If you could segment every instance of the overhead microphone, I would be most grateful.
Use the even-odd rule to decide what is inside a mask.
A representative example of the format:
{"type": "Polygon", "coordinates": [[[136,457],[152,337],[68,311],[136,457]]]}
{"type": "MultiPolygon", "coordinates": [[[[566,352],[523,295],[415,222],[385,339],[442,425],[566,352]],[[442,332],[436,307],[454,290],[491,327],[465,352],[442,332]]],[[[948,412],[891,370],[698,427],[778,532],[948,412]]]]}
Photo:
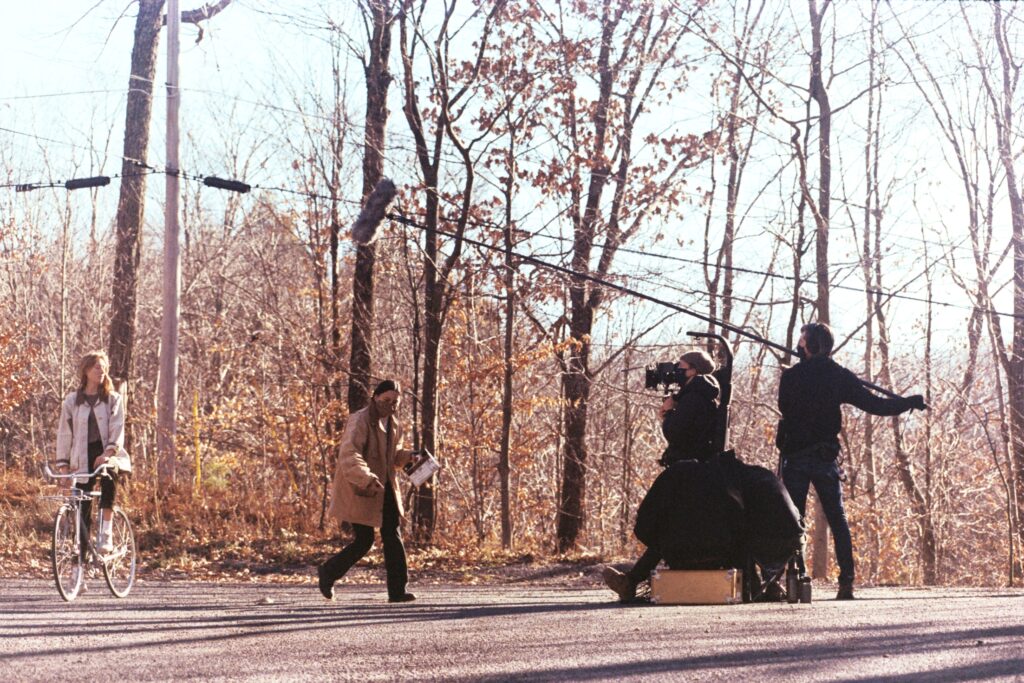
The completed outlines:
{"type": "Polygon", "coordinates": [[[387,211],[397,192],[395,184],[388,178],[382,178],[375,186],[358,216],[352,228],[352,238],[357,244],[365,246],[370,244],[375,240],[378,228],[386,216],[387,211]]]}

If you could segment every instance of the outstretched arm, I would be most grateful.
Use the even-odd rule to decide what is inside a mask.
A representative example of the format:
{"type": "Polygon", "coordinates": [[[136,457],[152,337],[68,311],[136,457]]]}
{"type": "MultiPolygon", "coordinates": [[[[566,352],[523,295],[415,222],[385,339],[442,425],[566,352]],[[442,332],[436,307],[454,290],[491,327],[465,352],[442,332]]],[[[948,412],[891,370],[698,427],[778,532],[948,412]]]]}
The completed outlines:
{"type": "Polygon", "coordinates": [[[852,405],[871,414],[881,416],[895,416],[912,409],[922,409],[926,407],[920,396],[885,398],[877,395],[868,390],[852,372],[844,369],[844,386],[842,402],[852,405]]]}

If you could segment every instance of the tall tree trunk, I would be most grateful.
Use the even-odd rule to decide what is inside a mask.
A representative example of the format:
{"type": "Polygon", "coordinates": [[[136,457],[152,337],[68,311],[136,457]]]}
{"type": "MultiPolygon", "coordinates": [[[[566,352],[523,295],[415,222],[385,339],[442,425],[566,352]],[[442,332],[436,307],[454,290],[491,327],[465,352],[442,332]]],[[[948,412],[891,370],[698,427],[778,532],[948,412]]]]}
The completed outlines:
{"type": "MultiPolygon", "coordinates": [[[[924,415],[925,424],[924,445],[924,508],[927,514],[926,521],[922,525],[922,540],[923,578],[925,585],[935,585],[939,582],[938,541],[934,518],[933,483],[934,478],[932,444],[933,422],[931,410],[924,415]]],[[[933,279],[930,270],[926,270],[927,292],[926,336],[925,353],[925,401],[929,406],[932,402],[933,334],[934,311],[932,302],[933,296],[933,279]]],[[[928,263],[928,248],[925,242],[924,259],[928,263]]]]}
{"type": "MultiPolygon", "coordinates": [[[[918,530],[918,545],[924,583],[932,586],[935,582],[936,538],[934,520],[925,492],[918,483],[910,456],[905,446],[899,417],[895,416],[890,419],[894,440],[897,476],[909,500],[918,530]]],[[[885,315],[881,305],[881,293],[876,293],[875,314],[878,326],[881,367],[879,376],[883,384],[892,385],[891,364],[888,329],[885,315]]],[[[880,288],[882,284],[880,259],[875,262],[876,274],[876,285],[880,288]]]]}
{"type": "MultiPolygon", "coordinates": [[[[828,255],[831,187],[831,153],[830,149],[831,107],[822,76],[822,20],[831,0],[824,0],[820,13],[817,7],[817,0],[808,0],[810,14],[812,39],[810,94],[817,104],[819,112],[819,183],[817,205],[815,213],[816,229],[816,268],[817,290],[816,312],[818,322],[830,324],[830,288],[828,255]]],[[[815,578],[826,577],[828,567],[828,528],[821,503],[817,501],[814,508],[816,521],[812,544],[813,567],[812,572],[815,578]]]]}
{"type": "MultiPolygon", "coordinates": [[[[738,114],[740,99],[740,72],[738,68],[733,79],[731,99],[726,128],[726,147],[728,158],[728,172],[725,225],[719,261],[724,268],[722,294],[722,322],[730,323],[733,306],[733,286],[734,282],[733,263],[734,244],[736,228],[736,215],[742,172],[742,159],[738,148],[739,120],[738,114]]],[[[727,335],[727,331],[723,327],[720,334],[727,335]]]]}
{"type": "MultiPolygon", "coordinates": [[[[143,223],[149,136],[158,46],[164,0],[139,0],[131,60],[131,74],[129,78],[119,200],[116,216],[116,238],[109,345],[110,373],[117,389],[131,399],[132,389],[128,383],[131,376],[136,317],[138,270],[141,254],[141,227],[143,223]]],[[[132,447],[134,411],[129,410],[125,429],[127,449],[132,447]]]]}
{"type": "MultiPolygon", "coordinates": [[[[392,77],[388,69],[391,41],[392,9],[390,0],[367,0],[371,23],[369,53],[364,63],[367,92],[362,197],[364,202],[383,176],[386,127],[388,117],[387,94],[392,77]]],[[[374,283],[375,245],[357,245],[353,279],[351,341],[347,405],[350,413],[363,408],[369,402],[372,373],[374,307],[374,283]]]]}
{"type": "MultiPolygon", "coordinates": [[[[874,297],[872,293],[874,276],[871,266],[872,261],[873,227],[880,218],[881,211],[878,172],[881,102],[876,103],[876,93],[878,58],[876,47],[878,0],[872,2],[869,33],[869,82],[865,153],[865,193],[861,263],[865,286],[866,308],[864,366],[864,377],[869,381],[874,381],[874,297]]],[[[865,413],[862,463],[865,474],[865,487],[869,500],[868,541],[870,546],[868,576],[872,581],[877,577],[881,552],[880,527],[877,488],[877,473],[874,437],[874,421],[871,415],[865,413]]],[[[880,239],[880,222],[879,231],[874,235],[880,239]]]]}
{"type": "Polygon", "coordinates": [[[513,193],[517,169],[515,150],[515,128],[511,127],[507,162],[506,181],[503,188],[505,207],[503,234],[504,247],[503,282],[505,293],[502,390],[502,415],[498,469],[500,481],[501,529],[502,547],[507,550],[511,549],[513,536],[510,489],[510,470],[511,430],[513,414],[513,370],[515,310],[515,273],[513,257],[512,210],[513,193]]]}
{"type": "MultiPolygon", "coordinates": [[[[438,240],[435,232],[427,232],[424,262],[425,282],[422,402],[422,448],[431,453],[436,452],[437,411],[437,392],[439,377],[441,341],[443,331],[442,310],[442,292],[443,284],[438,282],[436,263],[438,252],[438,240]]],[[[413,519],[416,539],[428,544],[431,540],[436,520],[436,500],[433,482],[427,481],[417,489],[413,519]]],[[[433,209],[428,208],[428,225],[431,221],[429,216],[434,216],[433,222],[436,227],[437,204],[436,193],[429,192],[428,206],[433,201],[433,209]]]]}
{"type": "MultiPolygon", "coordinates": [[[[432,102],[430,112],[435,115],[432,146],[428,147],[422,113],[419,107],[413,60],[416,45],[425,39],[413,0],[406,0],[399,14],[405,100],[403,110],[412,133],[426,197],[424,223],[424,321],[422,403],[422,443],[424,449],[434,452],[436,438],[442,337],[446,313],[453,297],[448,284],[450,275],[460,260],[463,241],[472,208],[476,160],[470,150],[475,141],[464,143],[457,125],[458,119],[469,107],[460,101],[473,93],[472,87],[480,75],[485,53],[488,48],[492,23],[505,6],[503,1],[490,4],[482,32],[484,38],[477,43],[475,66],[460,85],[453,84],[449,67],[454,61],[448,53],[453,36],[449,31],[456,4],[449,4],[438,35],[429,48],[431,64],[434,71],[434,93],[437,107],[432,102]],[[459,207],[453,234],[445,244],[451,251],[439,263],[440,247],[440,204],[439,173],[444,140],[457,150],[464,176],[459,196],[459,207]],[[417,25],[409,32],[410,20],[417,25]]],[[[436,519],[435,490],[429,480],[417,489],[413,512],[414,531],[417,539],[427,543],[431,541],[436,519]]]]}
{"type": "MultiPolygon", "coordinates": [[[[135,26],[127,100],[119,200],[116,215],[116,238],[109,339],[110,374],[117,389],[131,399],[130,379],[132,368],[137,302],[138,267],[141,255],[141,229],[143,224],[147,161],[159,33],[164,21],[162,14],[165,0],[138,0],[139,8],[135,26]]],[[[198,25],[226,8],[233,0],[221,0],[201,8],[181,13],[181,21],[198,25]]],[[[126,416],[125,435],[126,448],[132,449],[134,412],[129,409],[126,416]]]]}
{"type": "MultiPolygon", "coordinates": [[[[587,275],[607,276],[619,246],[636,232],[655,200],[668,196],[676,174],[707,160],[710,140],[718,141],[717,130],[699,136],[687,136],[693,146],[670,166],[672,170],[657,182],[651,181],[646,189],[630,194],[637,186],[633,181],[632,138],[638,116],[648,108],[648,97],[666,62],[658,60],[658,53],[673,54],[686,30],[665,30],[666,15],[659,14],[650,3],[633,4],[604,0],[600,17],[601,37],[595,66],[581,65],[589,72],[596,72],[597,86],[595,101],[586,105],[588,131],[581,135],[584,119],[578,116],[574,75],[565,74],[569,92],[563,101],[567,151],[576,160],[569,166],[570,214],[574,233],[569,284],[569,342],[562,368],[563,406],[565,437],[560,499],[556,525],[557,545],[560,553],[574,548],[585,519],[587,460],[586,436],[591,385],[590,350],[595,314],[604,301],[604,290],[588,283],[587,275]],[[595,267],[590,262],[599,228],[605,238],[595,267]],[[606,209],[601,204],[606,189],[613,195],[606,209]],[[622,40],[615,35],[619,26],[628,27],[622,40]],[[624,20],[625,11],[636,9],[637,16],[624,20]],[[626,199],[630,202],[629,219],[624,219],[626,199]],[[613,46],[619,51],[611,60],[613,46]],[[643,87],[642,79],[652,79],[643,87]]],[[[579,66],[580,52],[562,53],[562,67],[579,66]]],[[[571,43],[563,36],[561,46],[571,43]]]]}
{"type": "MultiPolygon", "coordinates": [[[[591,380],[589,366],[590,340],[595,309],[587,282],[582,276],[572,276],[569,283],[570,311],[570,343],[562,374],[564,427],[565,435],[561,491],[556,528],[558,550],[563,553],[573,548],[582,529],[586,488],[586,431],[591,380]]],[[[611,175],[609,164],[605,160],[592,170],[583,213],[579,214],[581,196],[578,190],[573,189],[574,231],[572,271],[585,275],[591,271],[590,261],[600,210],[601,198],[611,175]]],[[[603,160],[606,150],[609,114],[614,76],[610,62],[612,36],[622,15],[622,9],[613,14],[606,0],[602,17],[602,38],[597,61],[598,95],[593,114],[593,158],[603,160]]]]}
{"type": "MultiPolygon", "coordinates": [[[[999,155],[1006,177],[1006,185],[1011,215],[1013,254],[1013,299],[1014,315],[1011,358],[1007,372],[1013,453],[1013,470],[1017,502],[1024,500],[1024,200],[1017,177],[1015,145],[1012,136],[1019,122],[1013,110],[1015,89],[1019,81],[1020,67],[1015,61],[1003,22],[1003,9],[999,3],[992,3],[993,28],[1000,59],[1001,88],[997,90],[985,80],[995,110],[993,116],[996,126],[999,155]]],[[[1024,542],[1024,529],[1018,530],[1024,542]]]]}

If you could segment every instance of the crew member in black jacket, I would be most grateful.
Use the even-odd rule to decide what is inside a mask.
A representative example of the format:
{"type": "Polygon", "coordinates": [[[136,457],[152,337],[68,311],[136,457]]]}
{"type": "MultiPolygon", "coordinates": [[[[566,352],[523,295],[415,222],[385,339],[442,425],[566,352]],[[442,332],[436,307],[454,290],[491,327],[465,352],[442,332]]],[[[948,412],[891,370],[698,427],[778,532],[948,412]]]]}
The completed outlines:
{"type": "MultiPolygon", "coordinates": [[[[713,442],[720,389],[717,381],[711,373],[715,370],[715,363],[709,355],[702,351],[691,351],[683,354],[677,364],[685,379],[679,392],[666,397],[659,411],[663,434],[669,443],[658,463],[666,467],[683,460],[705,460],[715,455],[713,442]]],[[[632,569],[624,573],[610,566],[604,568],[603,575],[606,585],[617,593],[621,602],[628,602],[635,597],[637,584],[647,579],[663,557],[658,548],[648,547],[632,569]]]]}
{"type": "Polygon", "coordinates": [[[799,362],[782,373],[777,402],[781,413],[776,443],[781,452],[783,481],[801,516],[805,516],[805,505],[809,486],[813,484],[834,537],[836,559],[840,569],[838,600],[853,599],[854,565],[851,535],[843,504],[839,468],[836,461],[840,448],[838,435],[842,427],[841,404],[849,404],[874,415],[894,416],[912,409],[924,410],[926,406],[922,396],[883,398],[871,393],[854,374],[831,359],[834,338],[829,327],[821,322],[802,326],[798,348],[799,362]]]}

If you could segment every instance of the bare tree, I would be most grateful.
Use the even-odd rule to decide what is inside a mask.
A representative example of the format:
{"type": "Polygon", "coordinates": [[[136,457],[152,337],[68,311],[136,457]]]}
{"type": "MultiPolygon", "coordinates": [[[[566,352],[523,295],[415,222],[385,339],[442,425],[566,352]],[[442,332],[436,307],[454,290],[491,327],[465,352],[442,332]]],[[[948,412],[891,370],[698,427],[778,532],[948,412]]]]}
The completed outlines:
{"type": "MultiPolygon", "coordinates": [[[[558,165],[565,175],[539,177],[548,192],[556,188],[567,193],[569,201],[565,209],[573,228],[571,267],[575,274],[569,277],[568,332],[562,369],[565,438],[556,533],[559,551],[565,552],[575,547],[585,520],[588,409],[593,373],[590,363],[590,338],[597,312],[605,301],[605,291],[588,278],[608,275],[619,246],[629,240],[662,202],[671,204],[681,191],[676,182],[685,171],[705,160],[717,134],[683,135],[661,140],[668,152],[663,175],[655,171],[658,161],[640,165],[634,157],[634,133],[638,118],[653,106],[652,91],[661,78],[678,77],[679,43],[688,30],[689,15],[680,19],[669,12],[658,12],[652,4],[634,7],[626,1],[605,0],[599,8],[585,9],[580,17],[593,26],[595,35],[574,40],[567,31],[567,7],[558,2],[556,14],[545,14],[554,36],[554,45],[536,51],[546,59],[538,68],[548,70],[560,79],[554,93],[560,109],[552,124],[561,129],[554,137],[562,146],[558,165]],[[596,96],[587,102],[577,93],[576,78],[596,78],[596,96]],[[595,239],[601,231],[605,234],[594,265],[595,239]]],[[[673,87],[683,87],[680,79],[673,87]]]]}
{"type": "MultiPolygon", "coordinates": [[[[480,138],[466,139],[458,127],[477,89],[494,21],[505,2],[475,9],[473,16],[483,20],[472,61],[457,63],[449,52],[468,24],[454,27],[453,22],[458,3],[454,1],[447,6],[435,37],[430,41],[423,32],[423,4],[418,9],[411,0],[406,0],[400,15],[401,53],[403,67],[404,113],[415,142],[415,152],[425,196],[423,206],[424,241],[423,360],[421,413],[422,417],[421,445],[429,452],[435,452],[437,440],[438,388],[440,380],[442,334],[447,312],[455,292],[449,278],[461,258],[464,234],[471,219],[474,186],[476,177],[473,147],[480,138]],[[462,184],[451,196],[456,205],[447,257],[441,253],[442,161],[446,143],[455,150],[462,184]],[[431,85],[427,103],[423,103],[417,89],[417,55],[421,49],[429,64],[431,85]]],[[[431,539],[436,518],[436,500],[432,482],[425,482],[417,491],[413,513],[416,536],[427,543],[431,539]]]]}

